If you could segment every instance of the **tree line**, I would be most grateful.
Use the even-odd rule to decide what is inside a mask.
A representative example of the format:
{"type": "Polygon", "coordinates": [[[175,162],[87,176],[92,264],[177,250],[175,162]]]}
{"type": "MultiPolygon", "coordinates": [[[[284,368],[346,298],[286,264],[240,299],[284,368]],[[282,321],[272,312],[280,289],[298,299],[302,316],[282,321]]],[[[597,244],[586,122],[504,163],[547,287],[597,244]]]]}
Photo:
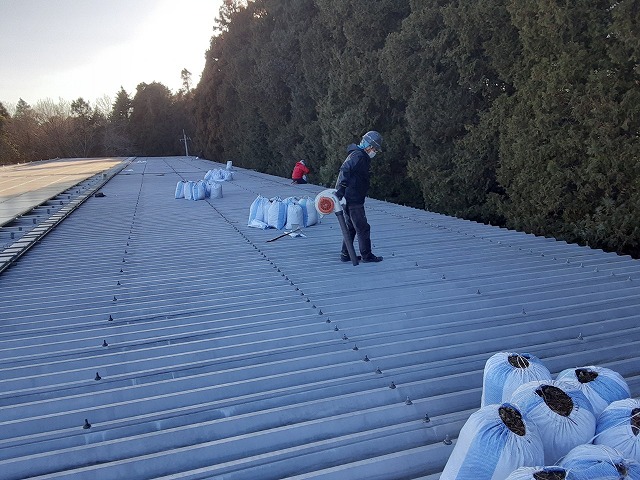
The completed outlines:
{"type": "MultiPolygon", "coordinates": [[[[226,0],[218,16],[199,85],[173,94],[160,84],[141,84],[132,100],[122,89],[108,114],[102,118],[79,103],[69,117],[77,124],[98,128],[104,155],[179,155],[184,148],[178,141],[183,128],[193,140],[189,151],[206,158],[287,177],[296,160],[304,158],[312,168],[311,182],[332,186],[348,145],[370,129],[380,130],[385,139],[385,153],[374,160],[371,196],[463,218],[506,227],[640,257],[640,0],[247,0],[226,0]]],[[[20,115],[0,113],[2,158],[7,148],[5,131],[20,115]]],[[[91,142],[76,138],[75,145],[91,146],[91,142]]],[[[81,138],[82,128],[73,128],[73,134],[81,138]]]]}

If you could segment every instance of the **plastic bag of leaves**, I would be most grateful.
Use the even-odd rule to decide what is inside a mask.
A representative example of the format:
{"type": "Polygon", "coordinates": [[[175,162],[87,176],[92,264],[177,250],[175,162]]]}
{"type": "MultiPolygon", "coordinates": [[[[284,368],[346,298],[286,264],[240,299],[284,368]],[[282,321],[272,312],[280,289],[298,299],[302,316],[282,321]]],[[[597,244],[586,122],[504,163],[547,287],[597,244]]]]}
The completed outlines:
{"type": "Polygon", "coordinates": [[[563,370],[555,377],[559,381],[563,381],[568,382],[580,389],[591,402],[596,417],[611,403],[615,401],[625,399],[630,397],[630,389],[623,377],[618,373],[608,368],[592,366],[563,370]]]}
{"type": "Polygon", "coordinates": [[[525,384],[518,388],[511,397],[511,402],[517,405],[525,416],[538,427],[544,446],[544,465],[553,465],[573,448],[578,445],[590,442],[595,433],[596,418],[592,410],[591,404],[584,394],[577,388],[570,384],[556,381],[550,381],[542,383],[537,381],[525,384]]]}
{"type": "Polygon", "coordinates": [[[640,464],[633,460],[625,459],[617,450],[605,445],[600,445],[584,444],[576,447],[569,452],[559,463],[560,466],[570,471],[574,480],[636,480],[640,479],[640,464]]]}
{"type": "Polygon", "coordinates": [[[551,380],[552,376],[550,372],[537,357],[528,353],[499,352],[491,356],[485,364],[483,375],[483,385],[481,401],[481,406],[509,401],[514,391],[523,384],[536,380],[543,381],[551,380]]]}
{"type": "Polygon", "coordinates": [[[440,480],[502,480],[519,467],[539,465],[543,464],[544,452],[541,438],[537,429],[530,421],[526,420],[517,407],[509,403],[490,405],[483,407],[471,415],[462,428],[453,450],[440,477],[440,480]]]}
{"type": "Polygon", "coordinates": [[[593,442],[594,444],[607,445],[614,448],[626,458],[640,462],[640,400],[630,398],[613,402],[601,413],[597,419],[596,430],[596,436],[593,442]]]}
{"type": "Polygon", "coordinates": [[[564,468],[556,466],[541,466],[539,467],[521,467],[513,471],[505,480],[574,480],[574,477],[564,468]]]}

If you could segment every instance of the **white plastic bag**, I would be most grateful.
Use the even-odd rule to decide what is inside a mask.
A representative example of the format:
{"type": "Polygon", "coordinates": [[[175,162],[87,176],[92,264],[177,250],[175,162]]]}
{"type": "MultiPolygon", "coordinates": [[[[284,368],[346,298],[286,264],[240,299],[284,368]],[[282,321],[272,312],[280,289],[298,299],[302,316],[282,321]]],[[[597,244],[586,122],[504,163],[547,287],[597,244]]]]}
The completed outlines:
{"type": "Polygon", "coordinates": [[[581,367],[583,368],[569,369],[561,371],[556,378],[559,381],[566,381],[582,391],[592,404],[593,410],[596,417],[611,403],[614,401],[625,399],[630,397],[630,389],[623,377],[618,373],[608,368],[593,366],[581,367]]]}
{"type": "Polygon", "coordinates": [[[287,219],[285,227],[286,229],[290,229],[294,228],[293,225],[297,225],[299,227],[303,227],[304,223],[302,207],[300,205],[293,203],[289,203],[287,206],[287,219]]]}
{"type": "Polygon", "coordinates": [[[190,181],[186,181],[184,187],[184,198],[187,200],[193,200],[194,198],[194,194],[193,190],[194,182],[190,181]]]}
{"type": "Polygon", "coordinates": [[[597,418],[596,431],[596,435],[593,443],[599,445],[606,445],[614,448],[618,451],[626,458],[640,462],[640,400],[629,398],[612,402],[597,418]]]}
{"type": "Polygon", "coordinates": [[[502,480],[519,467],[542,465],[544,454],[542,442],[536,426],[522,415],[515,405],[505,403],[501,405],[493,404],[482,408],[472,414],[462,428],[454,448],[441,475],[439,480],[502,480]]]}
{"type": "Polygon", "coordinates": [[[177,184],[175,192],[175,198],[178,199],[185,198],[184,194],[184,190],[185,182],[180,180],[177,184]]]}
{"type": "Polygon", "coordinates": [[[215,199],[224,197],[223,196],[222,189],[222,185],[220,182],[214,181],[209,184],[211,189],[210,198],[215,199]]]}
{"type": "Polygon", "coordinates": [[[194,192],[194,200],[204,200],[206,197],[206,188],[205,183],[203,180],[199,180],[195,185],[194,192]]]}
{"type": "Polygon", "coordinates": [[[248,223],[249,227],[253,220],[256,220],[260,222],[265,222],[263,203],[266,200],[268,204],[268,200],[260,195],[258,195],[251,204],[250,209],[248,223]]]}
{"type": "Polygon", "coordinates": [[[304,227],[312,226],[318,223],[318,213],[315,206],[315,200],[308,197],[300,199],[299,204],[303,209],[303,221],[304,227]]]}
{"type": "Polygon", "coordinates": [[[281,230],[286,226],[287,205],[277,196],[271,203],[269,207],[268,220],[267,222],[270,227],[281,230]]]}
{"type": "Polygon", "coordinates": [[[267,229],[270,227],[266,223],[260,220],[254,219],[249,221],[248,226],[250,227],[262,229],[267,229]]]}
{"type": "Polygon", "coordinates": [[[540,382],[536,381],[524,384],[512,394],[511,402],[517,405],[525,416],[538,427],[544,446],[544,465],[553,465],[573,448],[578,445],[590,442],[595,433],[596,419],[589,401],[580,390],[567,383],[555,381],[540,382]]]}
{"type": "Polygon", "coordinates": [[[483,375],[483,387],[481,401],[481,406],[509,401],[514,391],[523,384],[536,380],[545,381],[552,379],[550,371],[543,365],[542,361],[533,355],[526,353],[500,352],[490,356],[485,365],[483,375]]]}

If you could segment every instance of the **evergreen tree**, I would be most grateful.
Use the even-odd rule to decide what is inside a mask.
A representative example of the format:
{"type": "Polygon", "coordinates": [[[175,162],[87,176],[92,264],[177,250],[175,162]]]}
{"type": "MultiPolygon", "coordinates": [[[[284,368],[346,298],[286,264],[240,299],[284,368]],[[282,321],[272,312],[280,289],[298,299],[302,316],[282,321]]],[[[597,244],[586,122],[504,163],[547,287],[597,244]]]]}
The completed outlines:
{"type": "Polygon", "coordinates": [[[11,139],[7,130],[7,126],[11,120],[9,113],[1,101],[0,104],[0,165],[4,165],[14,163],[16,163],[18,159],[18,153],[11,139]]]}
{"type": "Polygon", "coordinates": [[[137,86],[137,91],[132,101],[132,109],[129,121],[130,134],[135,147],[136,154],[143,156],[163,156],[181,154],[179,139],[183,129],[175,123],[175,114],[171,92],[167,87],[155,81],[149,84],[142,83],[137,86]]]}

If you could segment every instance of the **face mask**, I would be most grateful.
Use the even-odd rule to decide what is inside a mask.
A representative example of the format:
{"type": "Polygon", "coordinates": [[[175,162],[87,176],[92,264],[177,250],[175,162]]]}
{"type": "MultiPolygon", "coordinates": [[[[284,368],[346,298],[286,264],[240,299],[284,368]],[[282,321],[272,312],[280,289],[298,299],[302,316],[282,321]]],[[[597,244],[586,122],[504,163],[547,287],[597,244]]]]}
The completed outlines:
{"type": "Polygon", "coordinates": [[[376,156],[377,152],[373,149],[368,149],[366,153],[368,154],[369,158],[373,159],[376,156]]]}

